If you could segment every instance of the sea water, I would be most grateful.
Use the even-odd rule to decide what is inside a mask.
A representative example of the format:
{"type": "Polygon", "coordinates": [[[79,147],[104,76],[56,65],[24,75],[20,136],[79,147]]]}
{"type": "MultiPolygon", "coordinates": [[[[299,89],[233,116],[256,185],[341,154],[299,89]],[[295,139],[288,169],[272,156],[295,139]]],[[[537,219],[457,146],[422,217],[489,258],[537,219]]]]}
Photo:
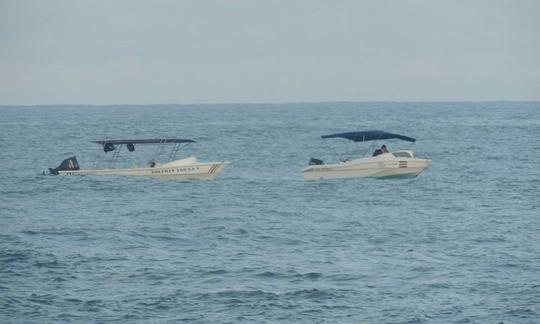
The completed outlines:
{"type": "MultiPolygon", "coordinates": [[[[0,322],[178,322],[240,322],[433,323],[462,322],[489,323],[539,323],[540,313],[540,102],[492,102],[484,103],[333,103],[258,105],[74,106],[0,107],[0,322]],[[41,174],[49,167],[55,167],[65,158],[76,155],[82,168],[92,167],[97,147],[89,141],[107,138],[189,138],[197,141],[182,151],[178,157],[194,155],[202,161],[232,161],[215,181],[158,180],[140,177],[60,177],[41,174]],[[338,132],[379,129],[418,138],[412,148],[418,156],[433,159],[431,167],[414,179],[358,179],[305,182],[300,172],[312,156],[330,162],[370,153],[369,143],[358,144],[342,139],[320,139],[321,135],[338,132]]],[[[153,149],[137,145],[136,152],[123,151],[124,163],[142,165],[152,158],[153,149]]],[[[409,148],[409,142],[384,141],[390,149],[409,148]]]]}

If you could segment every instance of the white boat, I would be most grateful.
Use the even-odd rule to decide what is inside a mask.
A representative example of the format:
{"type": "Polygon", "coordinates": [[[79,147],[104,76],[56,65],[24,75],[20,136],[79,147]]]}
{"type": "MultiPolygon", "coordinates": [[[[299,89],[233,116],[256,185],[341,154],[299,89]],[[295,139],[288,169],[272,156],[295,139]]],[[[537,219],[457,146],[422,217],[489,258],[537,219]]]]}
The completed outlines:
{"type": "MultiPolygon", "coordinates": [[[[370,156],[331,164],[324,164],[321,160],[312,158],[309,166],[303,169],[302,173],[305,180],[318,180],[348,178],[367,177],[392,177],[403,176],[414,177],[418,175],[430,165],[432,160],[416,158],[412,150],[398,150],[389,152],[384,150],[385,146],[377,150],[370,156]]],[[[415,142],[414,138],[382,131],[374,130],[369,131],[342,133],[322,136],[322,138],[344,138],[358,142],[362,142],[389,139],[399,139],[411,142],[415,142]]]]}
{"type": "Polygon", "coordinates": [[[113,158],[108,161],[112,164],[116,162],[120,154],[121,149],[125,145],[130,153],[135,151],[135,145],[157,145],[156,156],[144,167],[139,167],[135,165],[129,168],[100,168],[101,155],[99,153],[93,169],[80,169],[78,162],[75,156],[65,159],[56,169],[49,169],[50,174],[65,176],[102,175],[150,176],[156,178],[179,179],[205,179],[212,180],[230,163],[226,161],[218,162],[198,162],[194,156],[181,159],[175,159],[176,155],[182,145],[187,145],[195,141],[187,139],[133,139],[131,140],[107,140],[95,141],[100,147],[98,153],[102,151],[106,154],[111,152],[113,158]],[[172,151],[167,162],[163,163],[158,162],[161,150],[164,145],[168,145],[172,146],[172,151]]]}

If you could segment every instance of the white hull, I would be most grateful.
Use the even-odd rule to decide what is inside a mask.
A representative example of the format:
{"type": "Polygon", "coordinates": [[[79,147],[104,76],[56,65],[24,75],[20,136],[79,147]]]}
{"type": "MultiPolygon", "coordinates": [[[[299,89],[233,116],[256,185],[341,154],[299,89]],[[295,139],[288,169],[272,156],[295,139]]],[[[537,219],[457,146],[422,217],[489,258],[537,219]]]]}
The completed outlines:
{"type": "Polygon", "coordinates": [[[335,179],[350,178],[373,177],[379,177],[416,176],[429,166],[431,160],[426,159],[406,158],[402,157],[396,158],[390,152],[376,157],[370,157],[334,164],[312,165],[307,167],[302,170],[303,176],[305,180],[314,180],[335,179]]]}
{"type": "Polygon", "coordinates": [[[93,169],[70,171],[58,171],[59,175],[66,176],[100,175],[111,175],[134,176],[146,176],[163,179],[202,179],[213,180],[230,162],[198,162],[186,164],[184,163],[176,163],[175,161],[154,167],[138,168],[98,169],[93,169]]]}

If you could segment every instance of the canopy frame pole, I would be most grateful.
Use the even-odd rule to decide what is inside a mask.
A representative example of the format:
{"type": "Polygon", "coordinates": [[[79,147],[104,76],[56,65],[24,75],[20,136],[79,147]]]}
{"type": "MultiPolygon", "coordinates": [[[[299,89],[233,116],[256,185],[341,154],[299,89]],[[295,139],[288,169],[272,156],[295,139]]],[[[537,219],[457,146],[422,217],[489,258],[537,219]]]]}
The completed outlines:
{"type": "Polygon", "coordinates": [[[160,140],[156,148],[154,155],[154,162],[158,163],[163,150],[162,151],[164,140],[165,139],[160,139],[160,140]]]}
{"type": "MultiPolygon", "coordinates": [[[[364,154],[364,157],[368,157],[369,156],[371,151],[373,151],[373,148],[374,146],[377,142],[377,140],[375,140],[371,142],[364,154]]],[[[361,142],[364,143],[364,142],[365,141],[361,142]]]]}
{"type": "Polygon", "coordinates": [[[169,161],[174,161],[172,160],[176,159],[177,152],[183,149],[189,145],[189,143],[184,143],[184,145],[181,144],[183,143],[175,143],[173,148],[169,157],[169,161]]]}
{"type": "Polygon", "coordinates": [[[115,161],[119,157],[121,149],[123,145],[118,145],[118,149],[116,149],[114,150],[112,160],[115,161]]]}
{"type": "Polygon", "coordinates": [[[123,146],[124,145],[118,145],[117,149],[115,146],[115,149],[113,153],[113,155],[109,163],[109,167],[111,167],[115,165],[117,160],[120,155],[121,150],[123,146]]]}
{"type": "Polygon", "coordinates": [[[101,156],[102,146],[101,146],[98,144],[97,146],[95,159],[94,164],[94,169],[98,169],[99,167],[99,163],[101,159],[101,156]]]}
{"type": "Polygon", "coordinates": [[[173,161],[179,149],[179,144],[177,143],[175,143],[173,147],[169,156],[169,161],[173,161]]]}

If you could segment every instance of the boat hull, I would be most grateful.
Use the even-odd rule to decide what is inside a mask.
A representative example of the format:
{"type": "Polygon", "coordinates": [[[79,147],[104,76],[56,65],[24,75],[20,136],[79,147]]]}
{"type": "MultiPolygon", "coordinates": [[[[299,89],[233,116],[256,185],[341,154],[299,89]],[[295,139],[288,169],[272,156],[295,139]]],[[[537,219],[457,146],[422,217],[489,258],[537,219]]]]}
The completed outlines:
{"type": "Polygon", "coordinates": [[[377,160],[361,159],[343,163],[324,165],[316,165],[307,167],[302,170],[303,176],[305,180],[314,180],[337,179],[372,177],[378,178],[393,177],[415,177],[428,167],[432,160],[424,159],[410,159],[388,160],[377,160]]]}
{"type": "Polygon", "coordinates": [[[203,163],[198,163],[173,166],[158,166],[151,168],[130,168],[108,169],[95,169],[64,171],[59,171],[59,175],[64,176],[109,175],[132,176],[145,176],[162,179],[201,179],[212,180],[216,178],[219,174],[230,162],[205,162],[203,163]]]}

